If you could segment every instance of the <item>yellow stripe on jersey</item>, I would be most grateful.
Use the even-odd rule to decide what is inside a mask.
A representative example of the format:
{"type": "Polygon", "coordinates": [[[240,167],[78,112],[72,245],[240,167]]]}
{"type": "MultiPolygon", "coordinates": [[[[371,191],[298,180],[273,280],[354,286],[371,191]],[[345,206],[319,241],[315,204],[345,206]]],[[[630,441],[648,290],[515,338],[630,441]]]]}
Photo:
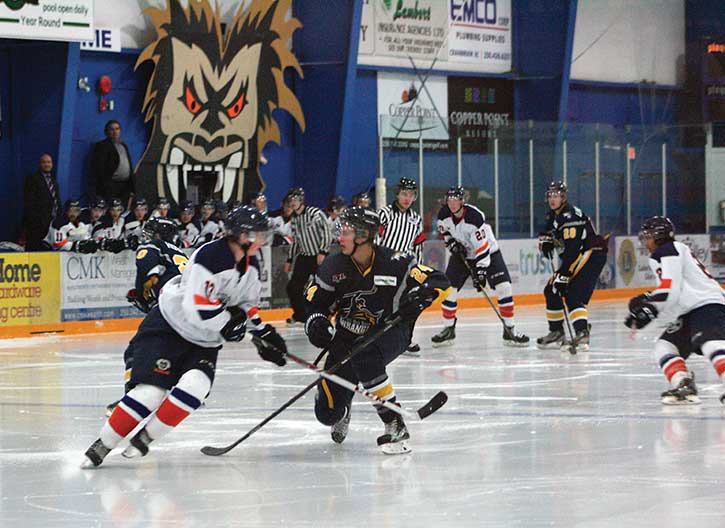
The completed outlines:
{"type": "Polygon", "coordinates": [[[571,274],[571,278],[574,278],[581,270],[586,264],[590,258],[593,250],[588,250],[583,253],[579,255],[569,268],[571,274]]]}
{"type": "Polygon", "coordinates": [[[564,314],[563,310],[547,310],[546,312],[547,320],[552,321],[560,321],[564,319],[564,314]]]}
{"type": "Polygon", "coordinates": [[[570,316],[572,321],[576,321],[582,319],[587,319],[588,317],[588,310],[585,308],[578,308],[572,311],[571,310],[570,316]]]}
{"type": "Polygon", "coordinates": [[[330,409],[334,409],[334,400],[326,380],[322,380],[321,382],[321,386],[326,396],[328,404],[328,408],[330,409]]]}

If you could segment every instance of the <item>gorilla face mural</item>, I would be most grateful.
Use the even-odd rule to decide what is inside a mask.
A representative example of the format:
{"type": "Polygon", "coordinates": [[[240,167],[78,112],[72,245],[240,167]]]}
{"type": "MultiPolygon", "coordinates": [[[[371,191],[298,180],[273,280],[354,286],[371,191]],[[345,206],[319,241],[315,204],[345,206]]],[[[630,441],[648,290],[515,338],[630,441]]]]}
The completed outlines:
{"type": "Polygon", "coordinates": [[[184,9],[177,0],[167,0],[167,9],[150,8],[145,11],[156,27],[157,40],[141,52],[136,67],[148,61],[154,62],[154,69],[147,88],[144,107],[146,121],[154,121],[151,137],[136,170],[138,193],[150,199],[164,195],[177,204],[185,199],[217,198],[226,202],[232,199],[242,200],[265,187],[259,174],[258,155],[268,141],[280,142],[279,130],[271,113],[276,108],[286,109],[304,130],[304,119],[298,100],[284,82],[283,71],[292,66],[302,76],[298,61],[286,46],[292,34],[301,25],[296,18],[285,19],[293,0],[253,0],[247,9],[240,8],[226,34],[222,35],[220,13],[212,8],[208,0],[189,0],[189,9],[184,9]]]}

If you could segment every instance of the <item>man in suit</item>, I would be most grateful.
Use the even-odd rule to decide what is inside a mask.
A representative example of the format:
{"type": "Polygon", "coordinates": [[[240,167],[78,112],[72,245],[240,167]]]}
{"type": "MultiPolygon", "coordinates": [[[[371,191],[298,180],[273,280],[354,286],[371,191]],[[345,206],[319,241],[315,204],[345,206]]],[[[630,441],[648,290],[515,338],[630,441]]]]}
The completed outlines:
{"type": "Polygon", "coordinates": [[[48,232],[51,221],[61,212],[60,193],[57,181],[52,173],[53,167],[53,158],[45,152],[40,158],[38,171],[26,178],[24,189],[24,224],[26,232],[26,251],[44,251],[50,249],[43,242],[48,232]]]}
{"type": "Polygon", "coordinates": [[[95,144],[91,158],[91,172],[88,183],[88,193],[90,197],[104,197],[108,203],[114,198],[119,198],[127,208],[129,204],[129,200],[135,189],[133,166],[127,145],[121,141],[121,124],[115,120],[111,120],[106,123],[104,130],[107,138],[95,144]]]}

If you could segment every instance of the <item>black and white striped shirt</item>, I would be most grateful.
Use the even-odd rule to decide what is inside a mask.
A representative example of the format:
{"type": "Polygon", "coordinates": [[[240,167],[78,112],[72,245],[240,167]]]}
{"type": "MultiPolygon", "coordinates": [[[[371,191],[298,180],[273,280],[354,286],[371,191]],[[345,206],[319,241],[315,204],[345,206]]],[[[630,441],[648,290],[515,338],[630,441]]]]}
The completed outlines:
{"type": "Polygon", "coordinates": [[[291,221],[292,235],[294,240],[289,252],[289,259],[292,260],[298,255],[313,256],[320,254],[326,254],[329,250],[331,239],[331,235],[325,213],[321,209],[311,206],[306,206],[301,214],[294,213],[291,221]]]}
{"type": "Polygon", "coordinates": [[[376,243],[399,252],[413,254],[419,262],[422,255],[422,243],[425,239],[423,232],[423,225],[421,216],[410,208],[404,211],[394,202],[379,210],[381,222],[381,233],[377,238],[376,243]]]}

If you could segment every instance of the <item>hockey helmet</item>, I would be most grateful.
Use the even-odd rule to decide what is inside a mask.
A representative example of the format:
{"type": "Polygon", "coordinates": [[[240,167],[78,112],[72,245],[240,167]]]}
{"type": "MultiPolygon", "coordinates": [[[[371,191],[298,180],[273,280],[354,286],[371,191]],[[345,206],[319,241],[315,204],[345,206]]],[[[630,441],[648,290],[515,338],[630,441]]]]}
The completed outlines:
{"type": "Polygon", "coordinates": [[[674,240],[675,233],[675,229],[674,225],[669,218],[660,216],[654,216],[645,220],[640,229],[639,234],[639,240],[644,244],[647,239],[653,239],[657,245],[674,240]]]}
{"type": "Polygon", "coordinates": [[[552,181],[548,186],[546,192],[546,199],[548,200],[551,195],[557,194],[562,197],[563,200],[566,200],[568,192],[567,184],[562,181],[552,181]]]}
{"type": "Polygon", "coordinates": [[[100,198],[96,198],[90,202],[90,208],[93,209],[99,209],[106,210],[107,206],[107,205],[106,201],[102,198],[98,197],[100,198]]]}
{"type": "Polygon", "coordinates": [[[414,180],[409,178],[403,177],[399,181],[395,187],[395,192],[397,195],[400,191],[407,190],[417,192],[418,188],[417,184],[414,180]]]}
{"type": "Polygon", "coordinates": [[[369,194],[367,191],[363,191],[352,196],[351,202],[353,206],[360,207],[369,207],[371,199],[369,194]],[[367,201],[367,205],[362,205],[363,201],[367,201]]]}
{"type": "Polygon", "coordinates": [[[449,199],[456,199],[465,201],[466,197],[466,191],[464,187],[460,186],[451,186],[447,191],[445,196],[446,200],[449,199]]]}
{"type": "Polygon", "coordinates": [[[167,218],[159,217],[152,217],[143,225],[143,233],[147,238],[152,240],[156,238],[156,234],[161,239],[167,242],[173,243],[178,233],[176,222],[167,218]]]}
{"type": "Polygon", "coordinates": [[[193,202],[190,200],[186,200],[181,202],[179,206],[180,209],[180,213],[194,214],[195,210],[195,206],[193,202]]]}
{"type": "Polygon", "coordinates": [[[345,208],[346,206],[344,198],[338,195],[332,197],[329,199],[327,208],[329,212],[335,210],[339,211],[345,208]]]}
{"type": "Polygon", "coordinates": [[[366,242],[372,243],[375,237],[379,232],[381,223],[379,213],[373,209],[357,206],[352,206],[340,214],[338,226],[340,230],[346,226],[352,227],[355,231],[355,237],[367,238],[366,242]]]}
{"type": "Polygon", "coordinates": [[[228,214],[224,223],[224,229],[227,237],[231,238],[238,239],[241,234],[247,233],[251,241],[255,241],[257,234],[266,234],[269,228],[269,222],[266,213],[261,212],[255,207],[246,205],[240,206],[234,209],[228,214]]]}

